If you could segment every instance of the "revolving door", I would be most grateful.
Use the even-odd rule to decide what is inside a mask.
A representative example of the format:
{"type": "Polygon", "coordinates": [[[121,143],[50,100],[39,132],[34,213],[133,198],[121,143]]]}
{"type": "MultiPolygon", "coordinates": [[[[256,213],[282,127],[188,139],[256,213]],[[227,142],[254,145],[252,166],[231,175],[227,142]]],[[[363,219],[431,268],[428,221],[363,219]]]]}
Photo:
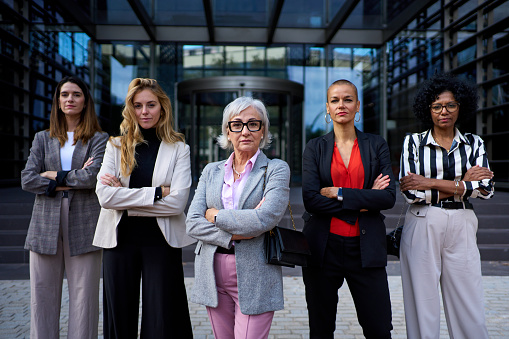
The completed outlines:
{"type": "Polygon", "coordinates": [[[269,130],[273,137],[270,147],[262,151],[270,158],[278,158],[286,161],[291,168],[291,184],[301,184],[301,158],[303,147],[303,119],[302,115],[303,85],[288,80],[251,76],[225,76],[186,80],[177,84],[176,126],[179,131],[185,133],[186,141],[191,146],[191,163],[193,182],[196,184],[203,169],[207,163],[225,159],[229,156],[230,151],[224,150],[217,144],[216,139],[221,133],[221,127],[223,110],[228,103],[241,96],[251,96],[262,101],[265,105],[269,114],[270,126],[269,130]]]}

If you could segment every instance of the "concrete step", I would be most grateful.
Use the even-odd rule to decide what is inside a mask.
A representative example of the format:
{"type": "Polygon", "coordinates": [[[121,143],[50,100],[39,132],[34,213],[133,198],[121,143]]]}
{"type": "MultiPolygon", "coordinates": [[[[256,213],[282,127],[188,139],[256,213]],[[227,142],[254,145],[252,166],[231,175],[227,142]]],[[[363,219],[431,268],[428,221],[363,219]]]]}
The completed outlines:
{"type": "Polygon", "coordinates": [[[19,246],[23,247],[26,239],[27,231],[25,230],[0,230],[0,246],[19,246]]]}
{"type": "Polygon", "coordinates": [[[30,214],[22,215],[0,215],[0,230],[28,230],[29,225],[31,217],[31,212],[30,214]]]}
{"type": "Polygon", "coordinates": [[[29,251],[26,250],[19,246],[0,246],[0,264],[24,263],[29,263],[29,251]]]}
{"type": "Polygon", "coordinates": [[[509,244],[480,244],[478,245],[481,255],[481,261],[509,261],[509,244]]]}
{"type": "Polygon", "coordinates": [[[32,213],[33,206],[33,202],[18,202],[12,203],[0,202],[0,216],[13,215],[31,215],[32,213]]]}

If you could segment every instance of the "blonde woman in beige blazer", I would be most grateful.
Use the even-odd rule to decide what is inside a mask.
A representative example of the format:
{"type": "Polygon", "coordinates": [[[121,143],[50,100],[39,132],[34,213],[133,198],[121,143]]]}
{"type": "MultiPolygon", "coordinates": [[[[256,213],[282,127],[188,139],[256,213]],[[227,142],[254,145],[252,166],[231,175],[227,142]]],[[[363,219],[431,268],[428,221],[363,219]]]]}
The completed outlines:
{"type": "Polygon", "coordinates": [[[104,316],[103,326],[104,338],[121,338],[136,337],[138,332],[140,280],[142,285],[142,316],[140,336],[148,338],[193,338],[182,269],[182,248],[195,241],[186,235],[184,209],[186,205],[191,184],[190,167],[190,151],[182,135],[173,130],[170,100],[155,80],[137,78],[130,83],[123,114],[124,119],[121,125],[121,136],[111,139],[107,145],[103,164],[99,173],[96,191],[102,209],[98,222],[93,244],[103,248],[104,316]]]}

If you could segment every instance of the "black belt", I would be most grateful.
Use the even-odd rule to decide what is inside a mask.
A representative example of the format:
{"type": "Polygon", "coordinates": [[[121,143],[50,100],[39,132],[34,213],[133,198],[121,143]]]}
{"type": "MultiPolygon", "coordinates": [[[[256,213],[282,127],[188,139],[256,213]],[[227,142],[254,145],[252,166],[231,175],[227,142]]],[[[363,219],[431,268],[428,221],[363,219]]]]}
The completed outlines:
{"type": "Polygon", "coordinates": [[[473,205],[469,202],[468,201],[462,202],[440,201],[439,203],[435,204],[431,204],[431,206],[446,209],[472,209],[473,211],[473,205]]]}
{"type": "Polygon", "coordinates": [[[216,253],[227,254],[235,254],[235,246],[232,246],[228,249],[218,246],[216,250],[216,253]]]}
{"type": "Polygon", "coordinates": [[[70,193],[66,190],[62,191],[62,197],[64,198],[68,198],[68,193],[70,193]]]}

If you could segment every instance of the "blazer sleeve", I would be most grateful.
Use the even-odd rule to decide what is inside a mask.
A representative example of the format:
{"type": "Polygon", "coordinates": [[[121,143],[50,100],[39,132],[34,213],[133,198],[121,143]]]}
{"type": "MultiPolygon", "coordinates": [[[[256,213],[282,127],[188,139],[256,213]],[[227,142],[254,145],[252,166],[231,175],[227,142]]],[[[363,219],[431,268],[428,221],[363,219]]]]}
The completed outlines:
{"type": "Polygon", "coordinates": [[[206,200],[207,186],[211,181],[210,172],[212,167],[217,164],[208,164],[204,169],[200,177],[197,188],[187,214],[186,225],[186,231],[188,235],[196,239],[214,245],[229,248],[232,234],[218,228],[214,223],[210,223],[205,217],[205,213],[208,208],[206,200]]]}
{"type": "Polygon", "coordinates": [[[102,165],[97,175],[96,192],[101,207],[106,209],[121,210],[125,210],[137,207],[148,206],[152,206],[154,203],[155,187],[132,188],[124,187],[111,187],[107,185],[103,185],[100,180],[100,177],[107,173],[114,175],[118,178],[120,177],[120,165],[116,165],[116,158],[120,150],[112,143],[118,141],[112,140],[107,143],[102,165]]]}
{"type": "Polygon", "coordinates": [[[384,176],[389,175],[390,181],[388,187],[382,190],[376,189],[371,189],[374,180],[368,183],[368,188],[364,189],[343,188],[343,208],[353,210],[367,209],[369,211],[377,211],[390,209],[394,206],[396,197],[396,187],[395,178],[392,170],[389,147],[383,138],[377,136],[376,140],[369,141],[375,147],[370,149],[374,150],[375,157],[370,157],[370,162],[369,166],[379,170],[375,173],[371,173],[374,179],[381,173],[384,176]],[[375,165],[373,162],[379,162],[375,165]]]}
{"type": "MultiPolygon", "coordinates": [[[[260,208],[256,209],[241,209],[237,210],[231,209],[223,209],[218,212],[217,217],[216,224],[218,228],[232,234],[236,234],[250,237],[256,237],[270,230],[279,223],[285,213],[289,199],[289,190],[290,170],[287,163],[283,161],[270,160],[278,164],[271,170],[267,169],[266,187],[263,195],[265,199],[260,208]]],[[[263,180],[258,184],[263,186],[263,180]]]]}
{"type": "Polygon", "coordinates": [[[45,153],[45,143],[44,132],[40,132],[35,135],[27,162],[24,169],[21,172],[21,185],[23,190],[37,194],[44,194],[50,182],[50,179],[44,178],[39,174],[45,171],[44,163],[45,153]]]}
{"type": "Polygon", "coordinates": [[[87,148],[89,148],[88,156],[93,158],[93,163],[84,169],[74,169],[68,172],[65,181],[67,187],[74,189],[92,189],[96,186],[97,176],[103,159],[105,148],[108,138],[108,134],[99,132],[97,132],[88,142],[87,148]]]}
{"type": "Polygon", "coordinates": [[[183,144],[183,147],[178,147],[171,182],[165,184],[170,185],[170,191],[169,195],[159,200],[155,201],[153,205],[128,209],[129,216],[163,217],[182,214],[187,204],[191,183],[190,149],[188,145],[183,144]]]}

